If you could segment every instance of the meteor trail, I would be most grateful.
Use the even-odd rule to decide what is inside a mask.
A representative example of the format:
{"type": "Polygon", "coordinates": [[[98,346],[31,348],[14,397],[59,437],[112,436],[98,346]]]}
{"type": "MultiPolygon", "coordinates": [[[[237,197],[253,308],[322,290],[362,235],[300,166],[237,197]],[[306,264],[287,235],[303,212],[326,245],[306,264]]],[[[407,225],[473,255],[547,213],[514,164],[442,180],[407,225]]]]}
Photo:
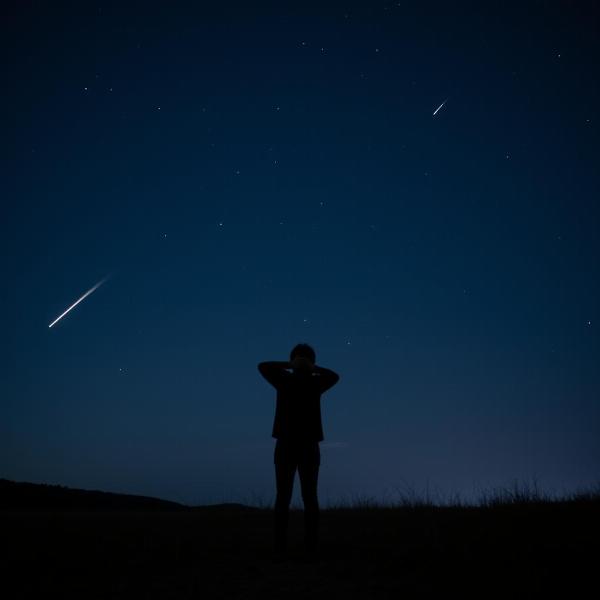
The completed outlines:
{"type": "Polygon", "coordinates": [[[57,318],[51,323],[47,326],[50,328],[55,324],[78,304],[99,287],[109,278],[107,276],[96,284],[90,289],[74,303],[57,318]]]}
{"type": "Polygon", "coordinates": [[[444,105],[447,101],[447,100],[448,99],[444,100],[440,106],[434,111],[432,116],[435,116],[437,113],[444,105]]]}

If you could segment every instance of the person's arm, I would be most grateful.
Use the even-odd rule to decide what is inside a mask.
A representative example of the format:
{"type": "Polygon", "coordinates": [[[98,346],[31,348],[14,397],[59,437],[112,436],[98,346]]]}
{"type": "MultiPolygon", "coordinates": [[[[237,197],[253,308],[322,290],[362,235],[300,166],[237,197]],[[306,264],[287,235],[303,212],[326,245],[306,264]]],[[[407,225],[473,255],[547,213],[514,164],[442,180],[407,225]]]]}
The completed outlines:
{"type": "Polygon", "coordinates": [[[258,370],[264,378],[276,388],[281,381],[283,377],[287,376],[285,369],[291,368],[291,363],[288,361],[265,361],[258,364],[258,370]]]}
{"type": "Polygon", "coordinates": [[[317,373],[318,380],[319,386],[321,393],[323,393],[335,385],[339,381],[340,377],[337,373],[330,369],[329,369],[315,365],[313,369],[313,372],[317,373]]]}

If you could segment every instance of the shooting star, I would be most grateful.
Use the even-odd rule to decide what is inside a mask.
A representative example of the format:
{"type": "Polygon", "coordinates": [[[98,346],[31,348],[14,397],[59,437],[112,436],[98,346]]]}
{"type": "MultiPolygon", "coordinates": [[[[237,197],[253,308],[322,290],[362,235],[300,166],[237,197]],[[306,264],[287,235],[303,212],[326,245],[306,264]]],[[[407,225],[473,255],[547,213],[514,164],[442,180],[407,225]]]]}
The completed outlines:
{"type": "Polygon", "coordinates": [[[54,325],[83,300],[92,293],[105,282],[108,278],[108,276],[97,283],[82,296],[66,310],[47,327],[51,328],[54,325]]]}
{"type": "Polygon", "coordinates": [[[440,106],[434,111],[432,116],[435,116],[437,113],[444,105],[447,101],[447,100],[448,99],[444,100],[440,106]]]}

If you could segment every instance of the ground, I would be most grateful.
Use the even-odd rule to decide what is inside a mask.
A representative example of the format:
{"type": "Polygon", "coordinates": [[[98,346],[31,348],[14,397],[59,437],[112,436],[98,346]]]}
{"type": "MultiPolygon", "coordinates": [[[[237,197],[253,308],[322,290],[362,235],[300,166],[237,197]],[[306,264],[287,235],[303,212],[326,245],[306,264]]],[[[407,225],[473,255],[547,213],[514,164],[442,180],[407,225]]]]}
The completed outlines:
{"type": "Polygon", "coordinates": [[[0,512],[6,586],[12,589],[9,598],[42,597],[48,594],[84,598],[307,598],[399,598],[418,598],[447,593],[516,597],[562,592],[572,597],[593,583],[600,530],[598,500],[585,502],[531,503],[490,507],[408,507],[392,509],[331,509],[322,511],[318,555],[312,562],[304,557],[302,542],[303,512],[292,510],[289,535],[289,557],[276,563],[272,550],[272,510],[231,507],[165,511],[4,510],[0,512]]]}

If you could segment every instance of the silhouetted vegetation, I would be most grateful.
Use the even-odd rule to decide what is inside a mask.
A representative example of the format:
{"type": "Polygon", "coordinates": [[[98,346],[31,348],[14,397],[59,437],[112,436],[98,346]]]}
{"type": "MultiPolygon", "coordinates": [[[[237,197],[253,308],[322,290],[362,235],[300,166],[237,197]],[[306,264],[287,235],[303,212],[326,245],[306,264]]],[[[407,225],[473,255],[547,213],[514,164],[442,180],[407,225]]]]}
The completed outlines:
{"type": "MultiPolygon", "coordinates": [[[[301,598],[373,598],[424,597],[434,594],[460,593],[509,597],[558,593],[578,597],[594,583],[600,527],[598,489],[554,499],[524,486],[484,494],[478,506],[457,501],[441,504],[409,495],[394,507],[363,499],[323,509],[317,562],[304,563],[300,551],[303,527],[302,510],[292,508],[290,516],[291,555],[282,563],[272,563],[273,507],[256,508],[237,503],[194,508],[167,502],[162,510],[132,510],[131,498],[139,498],[146,507],[148,498],[122,496],[125,505],[119,510],[111,497],[110,510],[61,508],[23,510],[13,504],[1,511],[4,550],[8,558],[4,565],[9,584],[19,591],[10,598],[52,594],[92,598],[301,598]]],[[[0,492],[11,487],[3,480],[0,492]]]]}

